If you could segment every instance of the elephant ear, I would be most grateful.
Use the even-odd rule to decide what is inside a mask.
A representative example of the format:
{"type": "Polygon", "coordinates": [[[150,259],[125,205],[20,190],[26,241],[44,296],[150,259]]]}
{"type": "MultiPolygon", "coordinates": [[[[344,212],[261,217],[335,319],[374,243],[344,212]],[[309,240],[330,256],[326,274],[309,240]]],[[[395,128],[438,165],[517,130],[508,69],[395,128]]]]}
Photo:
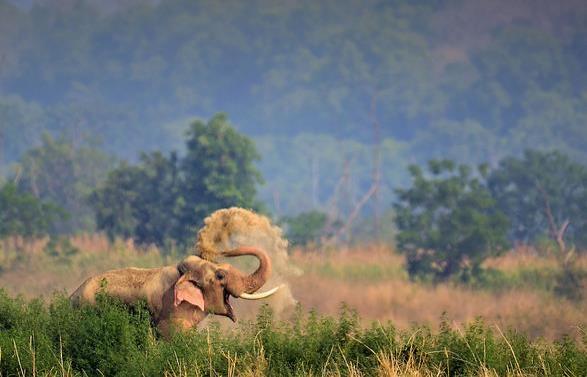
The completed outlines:
{"type": "Polygon", "coordinates": [[[174,305],[176,306],[180,305],[184,301],[185,301],[199,308],[203,311],[204,309],[204,300],[203,296],[202,291],[191,282],[181,277],[175,285],[174,290],[174,305]]]}

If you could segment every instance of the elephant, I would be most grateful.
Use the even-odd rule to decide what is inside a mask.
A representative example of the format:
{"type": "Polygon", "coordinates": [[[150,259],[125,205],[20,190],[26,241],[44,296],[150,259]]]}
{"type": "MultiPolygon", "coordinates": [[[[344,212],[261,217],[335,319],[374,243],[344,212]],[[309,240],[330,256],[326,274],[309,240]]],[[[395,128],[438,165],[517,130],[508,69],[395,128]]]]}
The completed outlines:
{"type": "Polygon", "coordinates": [[[136,268],[128,268],[108,271],[89,278],[78,287],[70,296],[73,304],[77,306],[83,303],[96,304],[96,294],[102,290],[107,294],[116,298],[127,304],[134,304],[141,300],[145,300],[153,321],[163,336],[168,336],[173,329],[183,331],[194,327],[210,313],[228,317],[235,323],[236,318],[229,300],[230,296],[253,300],[265,298],[275,293],[281,287],[277,287],[262,293],[255,293],[271,276],[271,262],[266,252],[256,247],[244,246],[228,251],[222,252],[220,256],[233,257],[248,255],[255,256],[259,261],[259,267],[249,276],[229,264],[217,264],[193,255],[187,257],[176,265],[148,269],[136,268]]]}

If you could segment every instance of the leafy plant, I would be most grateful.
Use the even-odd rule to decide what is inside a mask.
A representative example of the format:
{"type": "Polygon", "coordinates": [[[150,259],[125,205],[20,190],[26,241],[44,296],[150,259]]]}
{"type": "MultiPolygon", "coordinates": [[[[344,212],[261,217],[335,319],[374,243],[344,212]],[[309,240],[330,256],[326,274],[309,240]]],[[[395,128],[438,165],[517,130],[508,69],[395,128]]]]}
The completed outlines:
{"type": "Polygon", "coordinates": [[[408,167],[412,177],[412,184],[409,188],[396,190],[398,198],[394,205],[398,230],[397,239],[399,249],[406,254],[408,274],[412,277],[431,278],[436,281],[443,280],[456,275],[465,280],[478,271],[484,259],[501,253],[507,245],[506,234],[508,227],[507,218],[497,207],[486,186],[485,179],[487,172],[486,167],[482,166],[478,169],[477,176],[473,176],[470,168],[464,165],[457,166],[454,162],[447,160],[433,160],[428,163],[429,177],[416,165],[408,167]]]}
{"type": "Polygon", "coordinates": [[[27,192],[44,202],[53,203],[63,209],[70,215],[66,218],[59,218],[54,221],[54,231],[61,234],[69,234],[81,231],[95,231],[94,217],[92,211],[87,202],[87,198],[97,184],[105,178],[108,171],[113,165],[114,159],[98,149],[90,147],[78,147],[63,137],[55,139],[48,134],[43,134],[40,146],[32,148],[25,152],[19,161],[19,168],[21,172],[18,182],[19,191],[27,192]]]}
{"type": "Polygon", "coordinates": [[[205,217],[216,209],[233,206],[240,206],[248,208],[260,208],[255,199],[257,185],[263,180],[253,163],[259,158],[252,140],[238,133],[230,124],[225,115],[218,114],[208,122],[196,121],[190,127],[187,134],[185,156],[180,157],[173,151],[168,157],[159,152],[141,155],[139,165],[122,164],[110,173],[105,183],[91,194],[91,202],[96,214],[97,226],[112,238],[116,236],[133,237],[138,243],[163,245],[174,241],[184,244],[194,237],[195,231],[205,217]]]}
{"type": "Polygon", "coordinates": [[[509,157],[500,161],[499,167],[488,176],[488,185],[501,211],[507,215],[511,222],[510,237],[521,242],[536,242],[546,235],[554,240],[559,229],[565,221],[569,220],[569,227],[566,233],[569,241],[579,247],[587,246],[587,219],[584,215],[587,211],[587,167],[571,160],[567,155],[557,151],[526,150],[521,158],[509,157]]]}
{"type": "Polygon", "coordinates": [[[316,246],[320,244],[321,237],[325,236],[325,229],[327,222],[327,215],[318,211],[311,211],[302,213],[296,216],[287,217],[283,220],[286,225],[286,234],[289,242],[295,246],[307,246],[312,245],[316,246]]]}
{"type": "Polygon", "coordinates": [[[9,182],[0,188],[0,238],[12,235],[17,235],[25,237],[38,237],[50,233],[53,228],[54,222],[66,216],[64,211],[55,205],[44,202],[38,199],[33,195],[29,193],[19,191],[13,182],[9,182]]]}
{"type": "Polygon", "coordinates": [[[159,339],[150,326],[148,312],[141,306],[130,309],[105,296],[100,297],[96,306],[73,307],[67,298],[55,295],[47,305],[39,300],[27,301],[10,297],[0,289],[0,374],[5,375],[53,375],[57,371],[64,375],[160,376],[165,375],[229,375],[237,370],[244,375],[277,376],[338,375],[395,375],[402,371],[401,375],[506,375],[514,371],[519,375],[562,375],[579,376],[587,373],[587,343],[566,337],[556,342],[532,341],[523,334],[488,326],[481,319],[465,325],[463,330],[455,329],[443,318],[438,332],[426,327],[414,327],[405,331],[398,330],[390,323],[375,323],[363,328],[357,314],[343,305],[337,318],[322,316],[314,312],[307,313],[299,306],[290,321],[277,320],[268,306],[262,308],[255,321],[242,323],[230,332],[221,331],[214,321],[208,328],[178,335],[168,340],[159,339]]]}

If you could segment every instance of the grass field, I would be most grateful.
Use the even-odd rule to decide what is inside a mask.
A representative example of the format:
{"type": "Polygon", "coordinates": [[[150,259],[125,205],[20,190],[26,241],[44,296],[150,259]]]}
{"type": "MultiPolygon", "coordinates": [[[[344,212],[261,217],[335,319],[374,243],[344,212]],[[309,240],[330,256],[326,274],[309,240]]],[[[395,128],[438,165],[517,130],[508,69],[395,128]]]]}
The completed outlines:
{"type": "MultiPolygon", "coordinates": [[[[55,290],[68,294],[87,276],[99,271],[124,266],[157,266],[174,263],[180,256],[153,248],[141,249],[128,242],[110,243],[101,236],[81,236],[52,245],[43,240],[32,242],[8,240],[0,244],[0,285],[4,290],[0,297],[0,375],[83,375],[82,371],[90,375],[166,375],[177,376],[206,375],[350,375],[413,376],[460,375],[587,375],[587,300],[572,301],[557,296],[553,289],[560,269],[553,257],[536,255],[532,250],[519,250],[486,262],[491,272],[482,282],[467,286],[448,283],[434,286],[410,281],[403,267],[403,258],[389,248],[370,245],[326,252],[294,251],[289,259],[297,272],[284,276],[298,305],[275,297],[263,309],[260,303],[241,302],[234,308],[240,320],[237,326],[222,317],[211,317],[199,330],[168,342],[159,340],[150,328],[145,311],[129,313],[115,304],[104,303],[99,309],[73,310],[64,298],[51,296],[55,290]],[[42,294],[45,300],[28,301],[42,294]]],[[[576,261],[580,271],[587,272],[587,256],[576,261]]]]}

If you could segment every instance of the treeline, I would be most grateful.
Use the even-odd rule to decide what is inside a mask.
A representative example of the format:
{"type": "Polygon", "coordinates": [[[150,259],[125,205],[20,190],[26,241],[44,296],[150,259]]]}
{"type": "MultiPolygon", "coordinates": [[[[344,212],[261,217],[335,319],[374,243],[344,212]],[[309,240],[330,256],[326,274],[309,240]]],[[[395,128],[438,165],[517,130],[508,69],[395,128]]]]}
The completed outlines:
{"type": "Polygon", "coordinates": [[[10,0],[0,0],[0,166],[5,174],[30,146],[38,144],[43,132],[72,141],[76,146],[99,145],[109,153],[133,162],[142,150],[161,150],[166,153],[182,145],[183,120],[196,116],[207,118],[220,108],[231,114],[240,131],[255,138],[265,159],[259,166],[269,185],[260,191],[263,201],[287,214],[325,206],[348,159],[353,178],[351,190],[363,190],[370,173],[352,167],[353,162],[364,166],[363,154],[372,145],[374,118],[380,125],[380,135],[393,149],[384,176],[389,182],[402,174],[405,161],[421,163],[440,156],[467,163],[488,162],[494,167],[500,159],[528,148],[556,149],[585,164],[587,105],[584,94],[587,83],[585,9],[572,1],[564,1],[555,9],[543,1],[536,5],[467,0],[438,2],[381,1],[281,2],[259,0],[245,5],[238,1],[216,3],[179,0],[104,3],[88,0],[36,2],[28,9],[17,8],[10,0]],[[323,143],[309,152],[304,145],[316,135],[323,143]],[[289,191],[292,176],[297,187],[289,191]],[[306,202],[308,190],[316,191],[306,202]],[[276,192],[281,199],[274,205],[276,192]]]}
{"type": "MultiPolygon", "coordinates": [[[[388,233],[397,228],[398,242],[406,249],[415,243],[418,248],[436,249],[440,238],[453,234],[460,240],[451,240],[452,247],[463,251],[471,259],[475,248],[497,249],[506,243],[537,244],[549,238],[556,239],[564,225],[564,239],[581,249],[587,246],[587,222],[583,216],[587,211],[587,168],[561,152],[528,150],[520,157],[504,157],[494,169],[482,164],[478,169],[448,160],[430,160],[427,173],[418,165],[411,165],[407,172],[411,177],[411,186],[395,186],[395,201],[379,202],[383,213],[394,213],[395,228],[387,218],[370,224],[372,213],[345,203],[333,205],[334,211],[304,212],[297,216],[280,216],[267,210],[257,195],[263,179],[255,164],[261,157],[253,141],[237,131],[222,113],[206,121],[195,121],[189,126],[182,151],[142,153],[136,163],[116,162],[99,151],[88,147],[76,147],[64,140],[45,135],[42,145],[25,152],[13,175],[1,188],[2,235],[72,234],[78,232],[104,231],[112,237],[133,237],[138,243],[163,245],[171,241],[185,244],[204,217],[216,209],[236,205],[266,212],[285,223],[293,244],[351,241],[365,235],[372,238],[375,226],[388,233]],[[499,236],[486,246],[477,239],[467,240],[467,232],[498,232],[499,236]],[[357,223],[348,223],[348,213],[355,211],[357,223]],[[423,231],[438,233],[426,240],[423,231]]],[[[373,197],[365,196],[365,201],[373,201],[373,197]]]]}
{"type": "Polygon", "coordinates": [[[185,153],[172,152],[168,155],[158,152],[142,153],[135,165],[124,161],[116,163],[96,149],[74,146],[62,139],[56,140],[45,134],[42,146],[26,151],[16,170],[16,174],[0,189],[0,236],[18,235],[26,237],[71,234],[78,232],[103,231],[111,237],[132,238],[140,244],[155,244],[160,246],[178,243],[183,246],[194,237],[204,218],[216,209],[234,206],[262,209],[256,197],[257,187],[263,180],[253,163],[260,158],[252,141],[235,130],[228,122],[225,115],[218,114],[207,122],[197,121],[191,124],[186,135],[185,153]]]}

